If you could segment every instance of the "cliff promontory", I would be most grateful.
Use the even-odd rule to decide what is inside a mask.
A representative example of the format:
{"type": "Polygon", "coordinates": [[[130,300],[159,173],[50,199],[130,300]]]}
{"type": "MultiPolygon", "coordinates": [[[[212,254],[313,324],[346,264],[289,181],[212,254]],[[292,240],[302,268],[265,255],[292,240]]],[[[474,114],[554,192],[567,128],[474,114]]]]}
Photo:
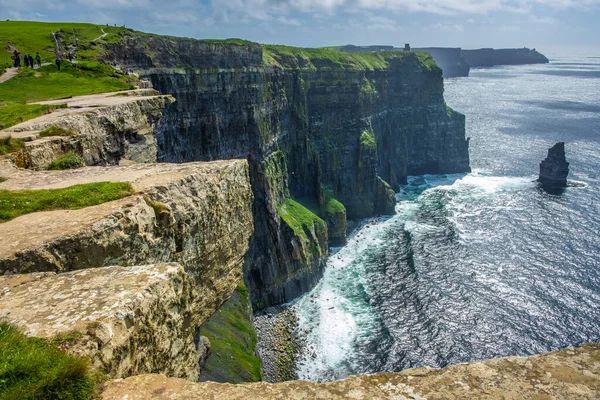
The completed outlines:
{"type": "Polygon", "coordinates": [[[395,52],[371,54],[352,54],[323,49],[304,49],[281,46],[265,46],[243,41],[201,41],[140,35],[132,35],[109,47],[104,60],[125,70],[135,71],[163,94],[173,95],[178,101],[167,106],[157,128],[157,158],[163,162],[181,162],[239,158],[248,158],[254,198],[254,232],[244,268],[245,277],[255,310],[290,301],[316,284],[323,271],[330,236],[335,243],[343,242],[345,235],[345,218],[356,219],[394,211],[394,191],[411,174],[469,172],[468,145],[464,135],[464,116],[448,108],[444,102],[442,73],[428,54],[395,52]]]}
{"type": "MultiPolygon", "coordinates": [[[[470,69],[478,67],[489,67],[499,65],[543,64],[550,62],[545,56],[534,49],[525,48],[505,49],[496,49],[488,48],[469,50],[458,48],[434,47],[424,47],[422,48],[412,48],[412,51],[422,51],[430,54],[442,70],[444,78],[457,77],[465,77],[469,76],[470,69]]],[[[349,52],[403,51],[404,49],[391,46],[358,46],[348,45],[340,48],[340,51],[349,52]]]]}

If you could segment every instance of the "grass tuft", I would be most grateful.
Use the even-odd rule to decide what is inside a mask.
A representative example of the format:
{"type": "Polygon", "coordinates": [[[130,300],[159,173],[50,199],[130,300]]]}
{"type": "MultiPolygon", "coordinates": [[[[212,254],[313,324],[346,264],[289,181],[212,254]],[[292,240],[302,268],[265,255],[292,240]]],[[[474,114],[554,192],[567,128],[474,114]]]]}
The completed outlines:
{"type": "Polygon", "coordinates": [[[10,136],[0,138],[0,155],[16,152],[20,150],[24,147],[24,143],[22,140],[18,139],[11,138],[10,136]]]}
{"type": "Polygon", "coordinates": [[[96,385],[88,360],[70,355],[63,351],[49,342],[39,338],[27,337],[16,328],[8,323],[0,322],[0,400],[39,400],[46,399],[79,400],[89,399],[94,395],[96,385]]]}
{"type": "Polygon", "coordinates": [[[4,182],[8,179],[7,178],[0,176],[0,183],[4,182]]]}
{"type": "Polygon", "coordinates": [[[364,130],[361,135],[360,140],[361,147],[368,148],[375,148],[376,146],[376,141],[374,136],[373,133],[367,130],[364,130]]]}
{"type": "Polygon", "coordinates": [[[298,237],[307,237],[315,225],[325,226],[325,222],[315,214],[299,203],[288,197],[279,208],[279,215],[284,221],[294,232],[298,237]]]}
{"type": "Polygon", "coordinates": [[[52,125],[42,131],[38,134],[42,137],[59,136],[71,136],[75,134],[76,133],[72,130],[66,130],[62,128],[52,125]]]}
{"type": "Polygon", "coordinates": [[[60,156],[49,164],[47,168],[49,170],[62,170],[79,168],[83,166],[83,162],[82,158],[78,155],[72,152],[68,152],[60,156]]]}
{"type": "Polygon", "coordinates": [[[0,190],[0,222],[5,222],[24,214],[40,211],[46,211],[62,209],[79,209],[100,204],[125,197],[134,193],[135,191],[129,183],[119,182],[98,182],[94,183],[83,184],[57,189],[29,190],[12,191],[6,190],[0,190]]]}

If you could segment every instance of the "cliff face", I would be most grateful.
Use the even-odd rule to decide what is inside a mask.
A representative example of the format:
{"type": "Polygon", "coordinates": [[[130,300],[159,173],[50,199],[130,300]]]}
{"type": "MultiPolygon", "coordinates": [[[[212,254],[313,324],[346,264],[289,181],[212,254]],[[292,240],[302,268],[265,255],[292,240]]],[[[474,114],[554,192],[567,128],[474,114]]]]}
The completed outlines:
{"type": "MultiPolygon", "coordinates": [[[[443,71],[444,78],[457,77],[465,77],[469,76],[470,68],[475,67],[488,67],[498,65],[510,65],[533,64],[548,63],[549,61],[545,56],[534,49],[523,48],[517,49],[489,49],[465,50],[458,48],[428,47],[426,48],[412,48],[412,51],[419,51],[429,53],[440,67],[443,71]]],[[[350,46],[343,46],[340,50],[346,52],[364,52],[397,51],[402,51],[403,49],[390,46],[350,46]]]]}
{"type": "Polygon", "coordinates": [[[213,43],[140,36],[124,40],[111,48],[107,60],[124,68],[136,70],[163,94],[173,95],[178,101],[167,106],[157,128],[158,160],[172,162],[237,158],[248,158],[254,196],[255,230],[246,260],[245,276],[255,309],[289,301],[312,287],[320,278],[327,253],[327,233],[310,222],[295,230],[281,215],[281,206],[286,199],[307,199],[322,205],[327,193],[344,204],[349,218],[359,218],[393,211],[393,192],[382,189],[380,178],[396,190],[409,174],[468,172],[468,145],[464,137],[464,116],[447,109],[443,99],[443,83],[440,69],[430,59],[416,54],[388,53],[376,67],[341,64],[325,57],[292,53],[286,48],[264,48],[255,44],[213,43]]]}
{"type": "Polygon", "coordinates": [[[428,48],[415,48],[412,50],[426,52],[431,54],[435,61],[442,69],[444,78],[455,77],[464,77],[469,76],[470,66],[466,61],[462,55],[461,48],[451,48],[432,47],[428,48]]]}

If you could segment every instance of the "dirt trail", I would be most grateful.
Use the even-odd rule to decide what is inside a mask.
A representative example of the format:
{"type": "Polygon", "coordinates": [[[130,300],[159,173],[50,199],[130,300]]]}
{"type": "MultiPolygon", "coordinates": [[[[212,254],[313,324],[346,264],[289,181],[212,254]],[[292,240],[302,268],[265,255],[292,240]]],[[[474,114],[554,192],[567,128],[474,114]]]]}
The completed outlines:
{"type": "Polygon", "coordinates": [[[7,81],[12,78],[18,74],[19,70],[18,68],[7,68],[6,72],[4,74],[0,75],[0,83],[7,81]]]}
{"type": "Polygon", "coordinates": [[[102,29],[100,30],[104,33],[103,34],[96,38],[92,40],[94,42],[103,38],[107,36],[107,33],[102,29]]]}

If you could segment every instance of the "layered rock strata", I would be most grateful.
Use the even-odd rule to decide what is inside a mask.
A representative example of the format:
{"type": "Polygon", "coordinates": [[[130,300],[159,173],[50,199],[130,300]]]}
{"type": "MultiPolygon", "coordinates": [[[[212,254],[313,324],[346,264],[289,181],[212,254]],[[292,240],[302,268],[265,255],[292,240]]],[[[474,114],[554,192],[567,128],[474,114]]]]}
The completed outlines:
{"type": "Polygon", "coordinates": [[[43,169],[60,156],[71,151],[81,157],[85,165],[115,165],[123,161],[131,161],[140,163],[157,162],[157,148],[155,134],[155,127],[167,105],[175,101],[171,96],[160,96],[157,91],[150,89],[76,97],[66,100],[47,101],[39,104],[65,104],[66,108],[54,112],[19,124],[0,132],[0,136],[10,136],[27,140],[24,148],[16,155],[16,165],[23,168],[43,169]],[[40,133],[49,128],[54,129],[58,136],[40,137],[40,133]]]}
{"type": "MultiPolygon", "coordinates": [[[[252,294],[253,307],[260,308],[289,301],[311,288],[320,278],[323,262],[295,262],[293,241],[301,241],[297,230],[289,230],[279,213],[284,200],[307,198],[321,205],[327,192],[344,205],[349,218],[362,218],[376,214],[393,212],[393,193],[409,174],[468,172],[468,146],[464,136],[464,116],[447,108],[444,102],[441,70],[425,55],[393,53],[375,67],[362,62],[338,64],[326,57],[297,54],[292,50],[249,43],[219,43],[147,36],[128,37],[109,47],[105,61],[137,72],[163,94],[173,95],[178,101],[169,105],[157,127],[158,160],[172,162],[237,158],[248,158],[254,195],[255,231],[245,265],[245,280],[252,294]],[[390,185],[390,191],[379,179],[390,185]]],[[[326,257],[327,248],[318,244],[318,240],[311,240],[310,248],[319,245],[321,259],[326,257]]],[[[344,234],[336,234],[336,240],[343,239],[344,234]]]]}
{"type": "Polygon", "coordinates": [[[192,323],[192,281],[179,264],[158,264],[145,266],[96,268],[59,274],[53,273],[38,273],[0,277],[0,318],[22,328],[27,335],[50,339],[69,348],[69,352],[90,358],[95,367],[113,377],[125,377],[137,374],[153,372],[197,381],[199,374],[199,359],[206,351],[201,342],[195,343],[195,333],[192,323]]]}
{"type": "Polygon", "coordinates": [[[355,376],[340,381],[325,383],[294,381],[275,384],[262,383],[233,385],[210,383],[197,383],[155,375],[144,375],[108,382],[102,398],[106,400],[139,400],[151,398],[156,400],[205,398],[230,400],[271,399],[418,399],[426,400],[493,399],[597,399],[600,391],[600,344],[587,344],[575,349],[567,349],[551,353],[526,357],[509,357],[449,366],[442,369],[422,368],[406,370],[402,372],[355,376]]]}
{"type": "Polygon", "coordinates": [[[565,142],[559,142],[549,149],[547,157],[540,163],[538,181],[543,185],[550,188],[563,188],[567,187],[567,179],[569,172],[569,164],[566,160],[565,153],[565,142]]]}
{"type": "Polygon", "coordinates": [[[113,376],[124,376],[144,372],[157,372],[197,380],[200,359],[204,354],[204,342],[198,338],[198,328],[229,298],[241,279],[243,261],[252,229],[252,197],[246,161],[234,160],[208,163],[147,165],[101,168],[86,168],[74,171],[38,172],[19,170],[4,162],[0,171],[8,180],[0,184],[1,189],[16,190],[66,187],[75,184],[110,180],[130,182],[140,194],[119,200],[79,210],[61,210],[24,215],[0,225],[0,271],[10,275],[0,282],[4,295],[0,297],[0,316],[24,328],[28,334],[48,337],[76,331],[84,336],[72,348],[91,357],[95,365],[113,376]],[[134,267],[142,264],[178,261],[183,267],[168,266],[134,267]],[[11,275],[35,271],[50,271],[59,275],[11,275]],[[106,268],[110,265],[132,266],[106,268]]]}

